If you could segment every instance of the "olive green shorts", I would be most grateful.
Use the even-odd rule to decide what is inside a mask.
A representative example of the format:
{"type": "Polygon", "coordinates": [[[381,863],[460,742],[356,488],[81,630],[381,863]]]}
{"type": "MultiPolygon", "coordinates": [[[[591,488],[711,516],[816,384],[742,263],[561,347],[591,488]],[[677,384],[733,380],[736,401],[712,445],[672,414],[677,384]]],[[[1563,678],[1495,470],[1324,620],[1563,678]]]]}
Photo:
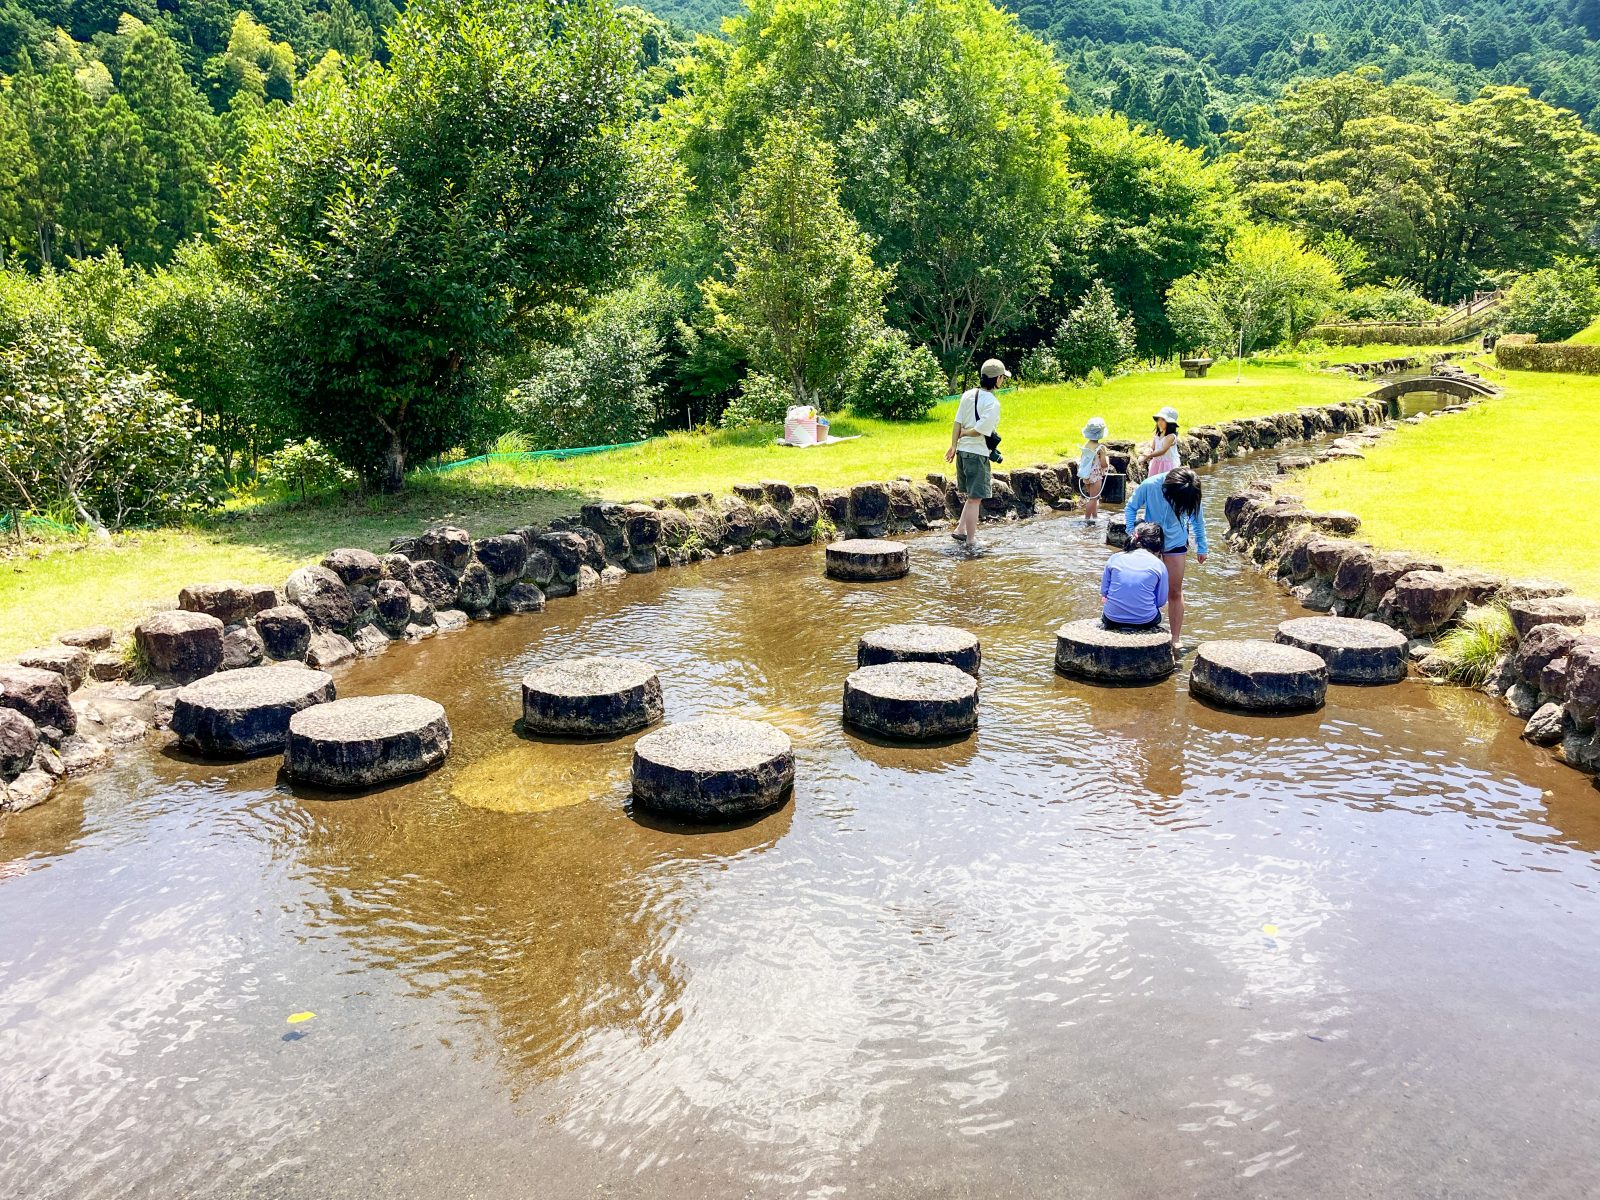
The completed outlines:
{"type": "Polygon", "coordinates": [[[992,465],[989,457],[962,451],[956,454],[956,486],[959,493],[968,499],[989,499],[993,496],[992,479],[992,465]]]}

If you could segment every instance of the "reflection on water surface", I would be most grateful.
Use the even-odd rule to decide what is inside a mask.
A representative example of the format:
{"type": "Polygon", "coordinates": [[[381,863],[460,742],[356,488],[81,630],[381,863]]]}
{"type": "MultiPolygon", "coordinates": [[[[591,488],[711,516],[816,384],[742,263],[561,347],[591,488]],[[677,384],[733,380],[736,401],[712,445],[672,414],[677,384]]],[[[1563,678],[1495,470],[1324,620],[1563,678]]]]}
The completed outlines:
{"type": "MultiPolygon", "coordinates": [[[[1090,610],[1104,548],[1077,520],[1057,519],[999,530],[994,555],[974,564],[945,556],[941,538],[918,540],[912,579],[868,588],[825,581],[818,549],[748,555],[646,578],[359,664],[340,679],[341,692],[418,691],[444,703],[457,735],[452,761],[428,780],[339,804],[295,798],[267,762],[219,767],[140,757],[9,823],[0,844],[0,1153],[10,1194],[40,1197],[824,1196],[1588,1196],[1597,1190],[1600,798],[1586,780],[1518,741],[1516,727],[1479,696],[1424,688],[1336,689],[1322,714],[1258,721],[1190,703],[1181,685],[1103,692],[1052,675],[1053,626],[1090,610]],[[661,668],[670,720],[720,711],[774,720],[798,740],[799,780],[789,807],[739,828],[695,832],[633,817],[626,797],[631,738],[595,747],[519,737],[519,678],[533,663],[576,651],[645,655],[661,668]],[[975,738],[936,750],[873,744],[839,729],[839,696],[860,630],[914,618],[963,624],[984,635],[983,722],[975,738]]],[[[1289,613],[1285,600],[1239,561],[1220,554],[1191,576],[1193,636],[1259,634],[1289,613]]],[[[1213,507],[1244,467],[1212,472],[1213,507]]]]}

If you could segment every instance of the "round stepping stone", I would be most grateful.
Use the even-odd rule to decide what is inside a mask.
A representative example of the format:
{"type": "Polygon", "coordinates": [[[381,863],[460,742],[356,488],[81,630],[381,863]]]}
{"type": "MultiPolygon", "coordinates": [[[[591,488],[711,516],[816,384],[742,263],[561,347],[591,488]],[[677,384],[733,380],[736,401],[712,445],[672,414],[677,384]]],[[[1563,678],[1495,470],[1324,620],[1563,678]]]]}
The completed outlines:
{"type": "Polygon", "coordinates": [[[1326,663],[1317,655],[1297,647],[1254,639],[1205,642],[1197,648],[1189,683],[1191,694],[1225,707],[1258,712],[1288,712],[1319,708],[1325,701],[1328,673],[1326,663]]]}
{"type": "Polygon", "coordinates": [[[524,725],[531,732],[564,736],[596,737],[613,736],[644,728],[661,720],[664,713],[662,691],[656,668],[648,663],[615,657],[591,656],[564,659],[541,666],[525,676],[522,684],[524,725]]]}
{"type": "Polygon", "coordinates": [[[302,667],[266,666],[222,672],[205,678],[177,691],[170,725],[184,749],[206,757],[245,758],[283,752],[291,718],[304,709],[334,700],[336,692],[331,675],[302,667]]]}
{"type": "Polygon", "coordinates": [[[711,821],[733,819],[782,805],[794,782],[794,758],[790,737],[767,723],[733,718],[709,718],[667,726],[645,735],[636,742],[632,766],[632,794],[641,807],[687,819],[711,821]]]}
{"type": "Polygon", "coordinates": [[[938,663],[898,662],[863,667],[847,676],[844,687],[843,713],[846,723],[858,729],[886,737],[911,740],[932,740],[965,735],[977,727],[978,685],[972,675],[953,666],[938,663]]]}
{"type": "Polygon", "coordinates": [[[429,771],[444,761],[451,745],[451,734],[443,707],[421,696],[401,694],[340,699],[295,713],[290,722],[284,764],[286,773],[294,779],[328,789],[353,790],[375,787],[429,771]]]}
{"type": "Polygon", "coordinates": [[[1097,618],[1072,621],[1057,632],[1056,669],[1064,675],[1094,683],[1120,685],[1150,684],[1165,679],[1175,668],[1170,632],[1163,627],[1147,632],[1107,630],[1097,618]]]}
{"type": "Polygon", "coordinates": [[[1379,622],[1327,616],[1291,619],[1279,625],[1275,638],[1278,643],[1300,648],[1318,656],[1326,663],[1329,682],[1340,684],[1391,684],[1406,678],[1408,640],[1404,634],[1379,622]]]}
{"type": "Polygon", "coordinates": [[[825,571],[829,577],[844,581],[877,581],[897,579],[909,574],[909,548],[903,543],[877,539],[852,539],[829,544],[825,552],[825,571]]]}
{"type": "Polygon", "coordinates": [[[895,662],[922,662],[949,665],[975,676],[979,673],[981,658],[979,637],[969,631],[951,626],[920,624],[897,624],[872,631],[862,636],[858,645],[858,666],[863,667],[895,662]]]}

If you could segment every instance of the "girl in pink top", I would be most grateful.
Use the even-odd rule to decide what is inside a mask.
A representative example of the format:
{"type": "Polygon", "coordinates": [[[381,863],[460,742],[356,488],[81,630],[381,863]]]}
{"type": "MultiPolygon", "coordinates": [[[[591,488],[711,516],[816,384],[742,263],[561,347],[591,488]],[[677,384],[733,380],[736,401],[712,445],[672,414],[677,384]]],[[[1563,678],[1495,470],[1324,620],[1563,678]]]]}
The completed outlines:
{"type": "Polygon", "coordinates": [[[1166,407],[1154,416],[1156,428],[1153,438],[1139,452],[1145,461],[1147,479],[1166,474],[1180,465],[1177,447],[1178,431],[1178,414],[1174,408],[1166,407]]]}

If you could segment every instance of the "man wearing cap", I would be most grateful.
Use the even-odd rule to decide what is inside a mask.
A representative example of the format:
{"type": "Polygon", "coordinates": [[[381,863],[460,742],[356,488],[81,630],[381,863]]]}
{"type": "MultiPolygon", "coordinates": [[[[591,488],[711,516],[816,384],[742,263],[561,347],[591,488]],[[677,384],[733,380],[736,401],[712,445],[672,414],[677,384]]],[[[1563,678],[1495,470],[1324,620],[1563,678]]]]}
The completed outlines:
{"type": "Polygon", "coordinates": [[[952,537],[966,546],[970,555],[978,552],[977,530],[983,501],[992,497],[992,463],[988,437],[996,433],[1000,416],[1000,404],[995,393],[1010,375],[1002,360],[992,358],[983,363],[980,373],[983,386],[965,392],[958,403],[946,461],[956,463],[956,487],[964,502],[961,515],[952,537]]]}
{"type": "Polygon", "coordinates": [[[1177,444],[1179,430],[1177,410],[1169,406],[1154,414],[1155,432],[1152,440],[1140,449],[1140,457],[1145,460],[1147,479],[1166,474],[1180,465],[1177,444]]]}

